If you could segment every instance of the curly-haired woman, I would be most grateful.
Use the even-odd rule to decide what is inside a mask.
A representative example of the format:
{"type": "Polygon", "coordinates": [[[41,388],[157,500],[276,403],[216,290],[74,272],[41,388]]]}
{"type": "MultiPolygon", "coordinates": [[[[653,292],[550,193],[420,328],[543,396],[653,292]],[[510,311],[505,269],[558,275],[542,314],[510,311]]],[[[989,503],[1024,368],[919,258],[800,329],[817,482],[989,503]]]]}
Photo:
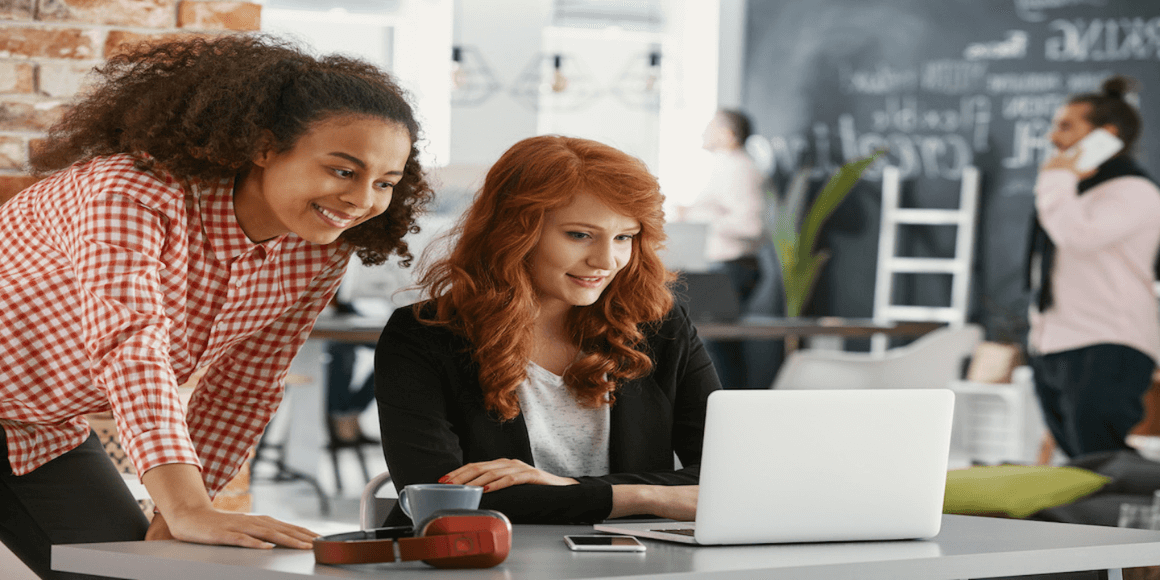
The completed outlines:
{"type": "MultiPolygon", "coordinates": [[[[641,514],[690,520],[694,517],[706,399],[720,382],[684,310],[673,305],[669,274],[656,253],[664,240],[662,200],[657,182],[640,160],[595,141],[544,135],[518,142],[498,160],[462,221],[453,251],[426,271],[421,283],[432,299],[395,312],[381,336],[375,356],[376,393],[389,472],[399,490],[408,484],[438,482],[485,486],[482,508],[500,510],[515,522],[570,523],[641,514]],[[674,470],[674,452],[684,467],[674,470]]],[[[396,511],[387,518],[392,523],[406,520],[396,511]]]]}
{"type": "Polygon", "coordinates": [[[45,178],[0,206],[0,439],[5,451],[0,467],[0,538],[38,574],[49,577],[50,544],[163,538],[251,547],[309,547],[312,532],[265,517],[215,511],[210,500],[238,470],[278,405],[289,364],[334,291],[353,252],[368,264],[382,263],[393,253],[406,262],[411,258],[403,238],[432,194],[416,157],[419,128],[405,94],[387,74],[367,63],[339,57],[318,58],[261,34],[138,46],[99,69],[99,84],[72,107],[33,156],[31,166],[45,178]],[[149,524],[82,416],[112,410],[122,444],[159,510],[149,524]],[[186,409],[179,400],[178,386],[205,372],[186,409]]]}

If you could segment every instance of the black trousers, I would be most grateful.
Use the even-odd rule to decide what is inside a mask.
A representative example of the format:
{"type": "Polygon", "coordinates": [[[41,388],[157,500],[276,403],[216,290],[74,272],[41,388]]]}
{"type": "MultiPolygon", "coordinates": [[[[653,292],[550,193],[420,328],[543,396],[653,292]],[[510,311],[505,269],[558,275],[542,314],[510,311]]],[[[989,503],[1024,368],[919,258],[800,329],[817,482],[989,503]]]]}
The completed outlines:
{"type": "Polygon", "coordinates": [[[1130,431],[1144,416],[1142,397],[1150,387],[1155,364],[1151,357],[1131,347],[1113,344],[1099,344],[1092,346],[1034,357],[1029,360],[1034,371],[1036,392],[1044,415],[1044,419],[1060,449],[1070,457],[1077,457],[1088,453],[1129,449],[1125,440],[1130,431]]]}
{"type": "Polygon", "coordinates": [[[0,520],[0,540],[37,575],[46,579],[84,579],[98,576],[55,572],[51,570],[51,545],[57,544],[144,540],[149,522],[94,433],[83,444],[26,475],[13,476],[7,453],[8,448],[4,430],[0,429],[0,520]]]}

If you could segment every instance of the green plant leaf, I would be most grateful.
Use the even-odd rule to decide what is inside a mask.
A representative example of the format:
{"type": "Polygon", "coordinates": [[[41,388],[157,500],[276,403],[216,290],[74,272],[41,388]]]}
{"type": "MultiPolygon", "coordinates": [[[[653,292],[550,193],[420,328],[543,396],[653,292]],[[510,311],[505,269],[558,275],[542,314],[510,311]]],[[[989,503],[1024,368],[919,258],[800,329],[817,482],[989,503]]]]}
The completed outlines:
{"type": "Polygon", "coordinates": [[[813,253],[817,237],[822,225],[846,197],[866,168],[884,154],[886,150],[879,150],[870,156],[844,164],[830,179],[814,201],[801,224],[802,231],[798,232],[798,213],[805,194],[806,172],[802,171],[797,174],[786,200],[779,209],[772,237],[781,265],[786,301],[786,312],[788,316],[799,316],[813,291],[818,276],[829,257],[828,251],[813,253]]]}
{"type": "Polygon", "coordinates": [[[804,254],[812,253],[817,237],[822,225],[845,198],[854,185],[859,181],[864,170],[886,151],[880,150],[870,156],[844,164],[831,178],[813,203],[802,225],[801,238],[797,248],[799,253],[804,254]]]}

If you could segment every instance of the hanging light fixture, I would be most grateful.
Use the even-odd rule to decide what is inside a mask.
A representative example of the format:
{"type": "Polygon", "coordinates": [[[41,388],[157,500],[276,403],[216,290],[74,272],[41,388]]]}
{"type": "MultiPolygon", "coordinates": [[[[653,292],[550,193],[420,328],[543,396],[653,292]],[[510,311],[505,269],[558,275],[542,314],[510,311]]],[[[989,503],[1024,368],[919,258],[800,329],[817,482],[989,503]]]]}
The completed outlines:
{"type": "Polygon", "coordinates": [[[516,101],[532,110],[545,109],[559,111],[577,110],[586,107],[601,96],[601,88],[585,67],[581,59],[574,54],[559,52],[538,52],[533,55],[510,87],[509,92],[516,101]]]}
{"type": "Polygon", "coordinates": [[[659,47],[653,47],[647,52],[630,57],[620,74],[613,81],[610,90],[618,99],[631,108],[650,110],[658,109],[660,105],[661,88],[663,80],[661,64],[661,53],[659,47]]]}
{"type": "Polygon", "coordinates": [[[463,68],[462,59],[462,50],[460,46],[452,46],[452,52],[451,75],[451,87],[453,91],[461,89],[466,84],[466,74],[463,68]]]}
{"type": "Polygon", "coordinates": [[[568,79],[562,71],[563,55],[556,53],[553,57],[553,69],[550,86],[551,91],[557,93],[565,91],[568,85],[568,79]]]}
{"type": "Polygon", "coordinates": [[[464,45],[454,45],[452,49],[452,55],[450,71],[451,95],[451,105],[456,106],[474,106],[482,104],[501,88],[501,84],[482,56],[475,47],[464,45]]]}
{"type": "Polygon", "coordinates": [[[646,77],[644,91],[651,92],[657,90],[661,72],[660,65],[661,53],[655,49],[648,54],[648,71],[646,77]]]}

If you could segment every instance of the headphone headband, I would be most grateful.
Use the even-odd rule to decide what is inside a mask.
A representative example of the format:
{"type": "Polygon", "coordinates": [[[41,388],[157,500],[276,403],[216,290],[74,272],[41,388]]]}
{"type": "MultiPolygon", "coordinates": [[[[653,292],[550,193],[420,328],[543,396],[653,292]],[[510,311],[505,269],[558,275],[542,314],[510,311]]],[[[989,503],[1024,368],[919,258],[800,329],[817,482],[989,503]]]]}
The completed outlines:
{"type": "Polygon", "coordinates": [[[412,528],[405,526],[383,528],[325,536],[314,539],[313,548],[316,564],[355,564],[421,560],[438,568],[483,568],[495,566],[506,559],[511,547],[511,523],[502,513],[489,510],[440,510],[418,526],[418,533],[412,537],[412,528]]]}

